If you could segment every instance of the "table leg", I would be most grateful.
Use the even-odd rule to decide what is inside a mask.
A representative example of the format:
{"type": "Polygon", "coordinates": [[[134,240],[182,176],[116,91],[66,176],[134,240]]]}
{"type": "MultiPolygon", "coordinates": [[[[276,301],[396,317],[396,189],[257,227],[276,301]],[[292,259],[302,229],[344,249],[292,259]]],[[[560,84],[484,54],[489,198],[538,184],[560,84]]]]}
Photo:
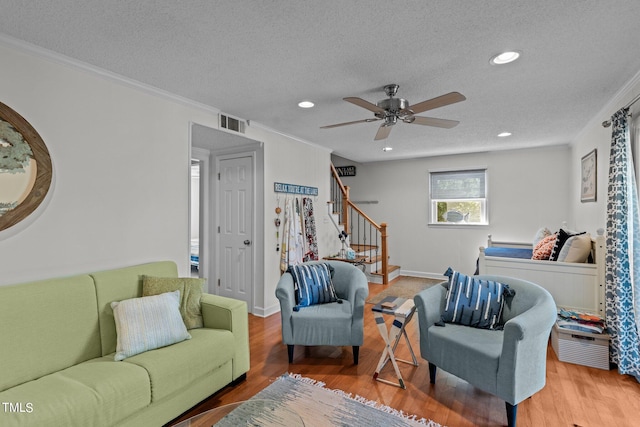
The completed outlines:
{"type": "Polygon", "coordinates": [[[390,331],[388,331],[382,314],[376,313],[375,318],[380,334],[385,343],[385,347],[373,377],[376,380],[400,387],[406,389],[405,385],[395,358],[394,352],[404,329],[404,319],[400,317],[396,317],[394,320],[390,331]],[[393,367],[398,379],[398,384],[379,378],[379,373],[389,360],[391,360],[393,367]]]}

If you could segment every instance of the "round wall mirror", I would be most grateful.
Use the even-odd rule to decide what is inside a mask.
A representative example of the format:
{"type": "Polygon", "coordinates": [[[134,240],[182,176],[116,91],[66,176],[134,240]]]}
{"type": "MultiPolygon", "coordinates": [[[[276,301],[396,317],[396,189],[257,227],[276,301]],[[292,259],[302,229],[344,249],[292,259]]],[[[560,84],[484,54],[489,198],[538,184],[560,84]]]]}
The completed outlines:
{"type": "Polygon", "coordinates": [[[40,136],[32,126],[19,114],[5,104],[0,103],[0,231],[10,228],[27,218],[42,203],[50,188],[52,180],[52,165],[48,149],[40,136]]]}

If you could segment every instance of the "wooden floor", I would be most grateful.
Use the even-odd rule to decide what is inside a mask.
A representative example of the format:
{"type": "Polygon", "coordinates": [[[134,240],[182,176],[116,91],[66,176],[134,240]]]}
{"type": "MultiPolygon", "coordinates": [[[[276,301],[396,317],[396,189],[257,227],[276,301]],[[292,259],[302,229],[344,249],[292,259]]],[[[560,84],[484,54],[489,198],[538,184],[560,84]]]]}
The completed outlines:
{"type": "MultiPolygon", "coordinates": [[[[466,426],[506,426],[506,413],[503,401],[477,389],[451,375],[438,369],[436,385],[430,385],[427,362],[420,358],[416,318],[406,327],[419,363],[418,367],[399,363],[406,385],[406,391],[371,379],[384,346],[371,312],[371,304],[365,306],[365,333],[364,344],[360,351],[359,365],[354,366],[351,347],[296,347],[293,364],[288,364],[286,347],[281,340],[280,314],[264,318],[249,315],[251,368],[245,381],[233,387],[228,387],[202,403],[169,425],[209,409],[225,404],[248,399],[267,386],[279,376],[288,372],[295,373],[326,383],[326,387],[343,390],[451,427],[466,426]]],[[[547,356],[547,382],[545,388],[519,405],[517,423],[518,427],[601,426],[640,426],[640,385],[633,377],[620,375],[615,371],[606,371],[558,361],[553,349],[549,346],[547,356]]],[[[399,358],[411,358],[402,340],[396,353],[399,358]]],[[[394,380],[393,369],[390,362],[381,373],[381,377],[394,380]]],[[[370,284],[370,296],[381,291],[387,286],[370,284]]]]}

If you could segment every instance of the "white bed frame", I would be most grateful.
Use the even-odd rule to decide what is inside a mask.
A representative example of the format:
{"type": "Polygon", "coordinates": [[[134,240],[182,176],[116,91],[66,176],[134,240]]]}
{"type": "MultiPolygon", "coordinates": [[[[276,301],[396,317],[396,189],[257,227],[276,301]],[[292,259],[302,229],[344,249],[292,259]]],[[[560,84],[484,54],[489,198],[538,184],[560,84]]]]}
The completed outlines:
{"type": "MultiPolygon", "coordinates": [[[[557,306],[566,308],[594,313],[604,317],[605,313],[605,245],[604,230],[599,229],[596,237],[592,237],[592,253],[595,264],[581,263],[573,263],[539,260],[485,256],[484,247],[480,247],[479,262],[479,274],[507,276],[524,279],[540,285],[549,291],[553,297],[557,306]]],[[[488,247],[495,246],[517,248],[532,248],[532,244],[511,242],[494,242],[489,234],[488,239],[488,247]]]]}

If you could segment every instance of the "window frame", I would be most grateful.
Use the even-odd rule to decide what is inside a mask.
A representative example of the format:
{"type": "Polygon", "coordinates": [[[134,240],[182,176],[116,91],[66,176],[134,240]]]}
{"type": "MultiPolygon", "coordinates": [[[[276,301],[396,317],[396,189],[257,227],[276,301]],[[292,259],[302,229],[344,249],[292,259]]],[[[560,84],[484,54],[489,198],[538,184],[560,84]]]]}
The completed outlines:
{"type": "Polygon", "coordinates": [[[449,227],[472,227],[485,226],[489,225],[489,218],[488,169],[485,165],[479,167],[457,168],[436,169],[428,171],[428,226],[449,227]],[[432,179],[435,174],[441,174],[445,173],[452,174],[465,174],[473,171],[484,172],[484,198],[480,197],[474,198],[438,198],[436,199],[432,197],[432,179]],[[437,206],[439,202],[480,202],[481,218],[481,222],[438,222],[438,208],[437,206]]]}

